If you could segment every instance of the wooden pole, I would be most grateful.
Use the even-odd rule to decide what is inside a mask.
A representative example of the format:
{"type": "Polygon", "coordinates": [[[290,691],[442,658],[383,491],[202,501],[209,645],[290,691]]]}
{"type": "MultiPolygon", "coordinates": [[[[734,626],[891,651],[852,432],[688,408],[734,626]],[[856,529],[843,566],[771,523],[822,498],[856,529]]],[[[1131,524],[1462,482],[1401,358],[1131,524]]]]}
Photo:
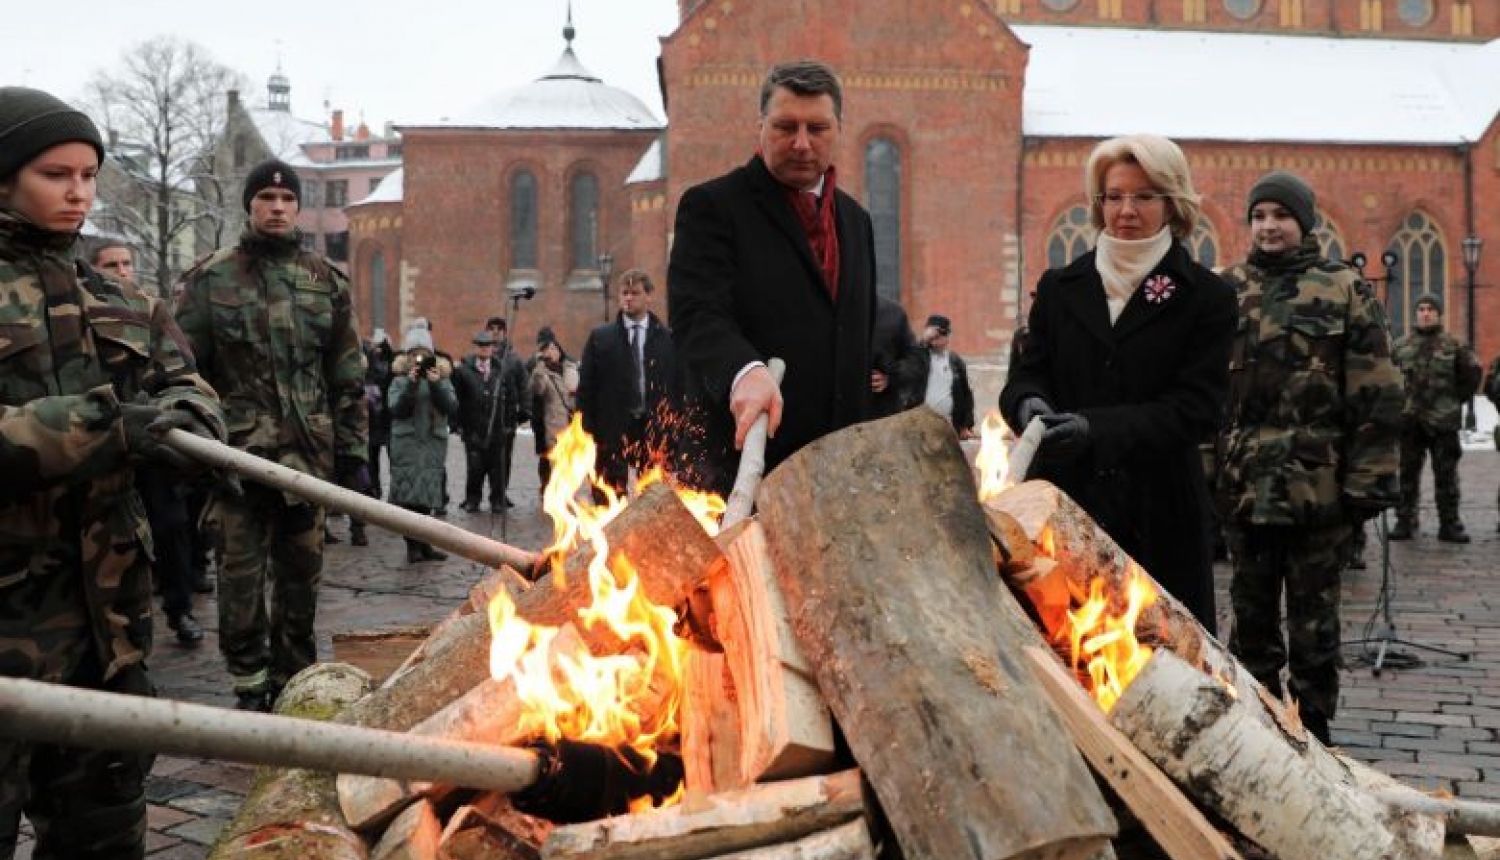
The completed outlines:
{"type": "MultiPolygon", "coordinates": [[[[721,529],[725,529],[750,516],[754,506],[754,501],[765,467],[765,450],[768,434],[769,418],[766,413],[757,418],[748,432],[742,451],[739,467],[730,493],[726,503],[726,510],[721,522],[721,529]]],[[[768,363],[768,370],[779,385],[784,376],[785,365],[781,358],[771,358],[768,363]]]]}
{"type": "Polygon", "coordinates": [[[407,537],[433,545],[492,568],[505,564],[524,572],[534,570],[539,555],[473,533],[431,517],[413,512],[317,478],[221,443],[174,428],[165,435],[165,441],[174,448],[196,459],[333,510],[339,511],[407,537]]]}

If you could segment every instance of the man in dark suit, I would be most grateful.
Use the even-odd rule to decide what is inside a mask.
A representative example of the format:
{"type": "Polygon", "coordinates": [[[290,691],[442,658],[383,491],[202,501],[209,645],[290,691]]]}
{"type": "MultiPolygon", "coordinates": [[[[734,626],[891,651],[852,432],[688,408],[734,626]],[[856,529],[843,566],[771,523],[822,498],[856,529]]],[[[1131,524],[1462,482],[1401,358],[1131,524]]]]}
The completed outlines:
{"type": "Polygon", "coordinates": [[[743,167],[687,191],[679,203],[668,275],[670,314],[696,421],[702,423],[704,450],[696,463],[698,484],[723,492],[729,488],[745,434],[762,413],[769,417],[768,470],[815,438],[869,417],[871,390],[871,335],[875,298],[874,244],[870,216],[854,199],[838,190],[832,158],[840,132],[842,93],[836,74],[822,62],[800,61],[774,67],[761,88],[758,151],[743,167]],[[776,356],[787,364],[785,381],[778,387],[763,363],[776,356]]]}
{"type": "Polygon", "coordinates": [[[898,302],[879,296],[875,310],[872,346],[873,363],[870,376],[872,397],[871,418],[889,417],[907,408],[917,386],[920,368],[915,364],[917,343],[904,308],[898,302]]]}
{"type": "Polygon", "coordinates": [[[645,270],[631,269],[622,274],[618,291],[620,310],[614,321],[593,329],[586,343],[580,365],[576,401],[585,428],[597,445],[596,470],[599,477],[622,495],[627,489],[630,467],[639,471],[667,459],[681,408],[673,334],[649,308],[655,286],[645,270]]]}

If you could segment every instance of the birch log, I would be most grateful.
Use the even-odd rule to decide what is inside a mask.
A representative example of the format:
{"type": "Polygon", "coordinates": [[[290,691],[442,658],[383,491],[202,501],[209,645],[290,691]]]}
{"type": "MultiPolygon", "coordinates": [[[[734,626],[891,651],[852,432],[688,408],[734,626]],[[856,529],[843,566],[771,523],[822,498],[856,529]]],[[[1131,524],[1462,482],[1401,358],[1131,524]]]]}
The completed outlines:
{"type": "Polygon", "coordinates": [[[972,474],[949,423],[931,410],[917,409],[847,428],[809,444],[765,478],[758,501],[759,514],[798,641],[857,761],[873,785],[907,860],[998,860],[1002,858],[1088,858],[1115,833],[1114,820],[1086,764],[1065,733],[1058,731],[1053,710],[1020,654],[1023,646],[1044,644],[1035,626],[995,579],[994,554],[972,474]]]}
{"type": "Polygon", "coordinates": [[[875,850],[865,821],[861,818],[830,829],[818,832],[794,841],[716,856],[710,860],[875,860],[875,850]]]}

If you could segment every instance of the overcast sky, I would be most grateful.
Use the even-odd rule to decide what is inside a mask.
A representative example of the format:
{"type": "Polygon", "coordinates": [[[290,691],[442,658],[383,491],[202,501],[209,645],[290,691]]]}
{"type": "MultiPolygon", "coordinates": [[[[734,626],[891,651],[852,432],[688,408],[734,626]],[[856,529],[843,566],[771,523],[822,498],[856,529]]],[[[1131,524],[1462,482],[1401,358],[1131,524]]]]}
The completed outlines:
{"type": "MultiPolygon", "coordinates": [[[[73,102],[79,99],[93,70],[119,67],[121,53],[134,44],[167,33],[197,42],[216,60],[247,75],[252,85],[251,101],[262,101],[266,79],[275,71],[278,57],[292,84],[292,112],[305,119],[325,119],[324,101],[344,110],[347,122],[365,121],[377,132],[385,122],[416,122],[462,113],[500,92],[543,75],[562,53],[567,0],[273,0],[221,3],[202,0],[77,0],[64,6],[26,0],[6,0],[5,49],[0,51],[0,84],[22,84],[50,91],[73,102]]],[[[607,83],[633,93],[663,118],[655,71],[660,39],[676,26],[677,0],[573,0],[574,48],[581,62],[607,83]]]]}

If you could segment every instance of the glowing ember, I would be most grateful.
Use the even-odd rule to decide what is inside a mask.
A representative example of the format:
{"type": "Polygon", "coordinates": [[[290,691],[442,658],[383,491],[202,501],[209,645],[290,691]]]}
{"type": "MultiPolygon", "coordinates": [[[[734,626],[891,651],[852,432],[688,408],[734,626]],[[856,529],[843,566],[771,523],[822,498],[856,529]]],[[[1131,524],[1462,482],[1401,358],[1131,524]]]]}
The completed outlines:
{"type": "Polygon", "coordinates": [[[1106,582],[1102,577],[1090,581],[1088,597],[1077,610],[1067,612],[1068,622],[1054,637],[1059,641],[1066,639],[1070,642],[1073,669],[1086,668],[1089,676],[1089,690],[1104,711],[1109,712],[1124,690],[1150,658],[1153,649],[1140,643],[1135,634],[1136,623],[1142,612],[1157,601],[1158,594],[1154,586],[1135,563],[1131,562],[1126,578],[1123,612],[1111,614],[1111,595],[1106,594],[1106,582]]]}
{"type": "Polygon", "coordinates": [[[987,501],[1014,484],[1010,477],[1009,455],[1007,446],[1011,435],[1004,421],[996,411],[992,410],[985,415],[981,425],[981,446],[974,463],[979,472],[979,498],[981,502],[987,501]]]}

